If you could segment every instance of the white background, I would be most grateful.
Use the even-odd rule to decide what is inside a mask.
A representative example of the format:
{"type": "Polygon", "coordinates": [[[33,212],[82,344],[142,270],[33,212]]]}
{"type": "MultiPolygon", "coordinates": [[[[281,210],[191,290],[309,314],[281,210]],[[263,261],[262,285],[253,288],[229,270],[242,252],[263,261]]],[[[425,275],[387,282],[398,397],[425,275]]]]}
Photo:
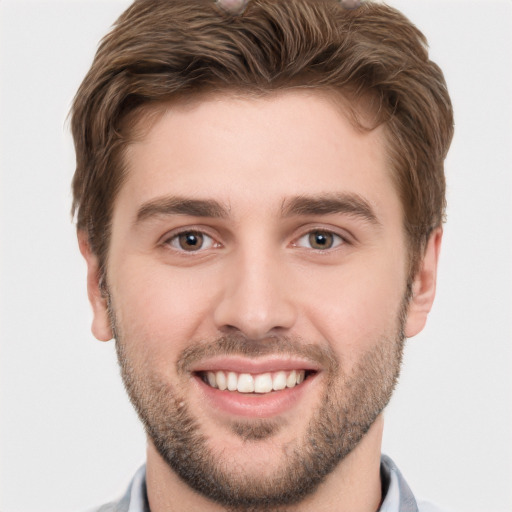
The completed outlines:
{"type": "MultiPolygon", "coordinates": [[[[91,317],[85,291],[85,266],[79,255],[69,213],[74,156],[66,119],[72,97],[91,62],[98,40],[127,5],[126,1],[0,1],[0,167],[1,171],[0,222],[1,261],[0,284],[1,343],[0,348],[0,511],[5,512],[63,512],[86,509],[121,494],[132,474],[144,459],[144,435],[121,387],[112,344],[96,342],[88,331],[91,317]]],[[[404,11],[429,37],[432,56],[445,71],[456,113],[456,135],[447,164],[449,210],[440,270],[437,300],[425,332],[409,342],[400,386],[387,412],[384,451],[393,457],[416,493],[457,512],[503,512],[512,510],[512,168],[512,1],[402,0],[389,2],[404,11]]]]}

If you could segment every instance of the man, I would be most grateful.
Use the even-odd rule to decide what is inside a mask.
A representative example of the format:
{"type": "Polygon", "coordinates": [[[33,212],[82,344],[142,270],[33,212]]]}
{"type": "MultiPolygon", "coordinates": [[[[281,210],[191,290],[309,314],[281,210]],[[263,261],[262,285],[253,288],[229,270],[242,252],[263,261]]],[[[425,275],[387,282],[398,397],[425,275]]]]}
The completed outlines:
{"type": "Polygon", "coordinates": [[[78,160],[73,186],[80,249],[88,264],[88,291],[94,314],[92,331],[99,340],[115,339],[124,385],[147,431],[147,463],[135,477],[124,499],[99,510],[160,511],[246,510],[399,511],[432,510],[417,503],[393,461],[381,455],[382,415],[398,378],[404,341],[422,330],[434,298],[445,202],[443,164],[453,133],[452,109],[442,73],[428,58],[424,37],[403,15],[384,5],[366,3],[353,9],[336,0],[168,1],[135,1],[104,40],[73,104],[72,126],[78,160]]]}

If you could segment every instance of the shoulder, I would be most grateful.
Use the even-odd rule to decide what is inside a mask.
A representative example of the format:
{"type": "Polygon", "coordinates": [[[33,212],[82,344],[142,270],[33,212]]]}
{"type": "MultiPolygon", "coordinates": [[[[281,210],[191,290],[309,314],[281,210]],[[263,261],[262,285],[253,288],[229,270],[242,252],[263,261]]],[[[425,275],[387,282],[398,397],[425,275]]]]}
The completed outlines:
{"type": "Polygon", "coordinates": [[[450,512],[445,509],[443,509],[439,507],[438,506],[428,502],[420,500],[419,499],[417,503],[418,505],[418,512],[450,512]]]}
{"type": "Polygon", "coordinates": [[[119,511],[118,504],[117,502],[112,502],[103,505],[97,508],[94,508],[87,511],[88,512],[117,512],[119,511]]]}
{"type": "Polygon", "coordinates": [[[142,466],[136,473],[123,497],[118,501],[108,503],[96,508],[92,509],[86,512],[149,512],[149,507],[147,497],[146,485],[145,474],[146,476],[145,466],[142,466]]]}
{"type": "Polygon", "coordinates": [[[127,500],[123,498],[121,500],[104,504],[99,507],[94,508],[87,511],[88,512],[128,512],[130,504],[127,500]]]}
{"type": "Polygon", "coordinates": [[[383,502],[379,512],[448,512],[429,502],[416,499],[412,491],[394,462],[387,455],[382,455],[381,460],[381,478],[383,490],[383,502]]]}

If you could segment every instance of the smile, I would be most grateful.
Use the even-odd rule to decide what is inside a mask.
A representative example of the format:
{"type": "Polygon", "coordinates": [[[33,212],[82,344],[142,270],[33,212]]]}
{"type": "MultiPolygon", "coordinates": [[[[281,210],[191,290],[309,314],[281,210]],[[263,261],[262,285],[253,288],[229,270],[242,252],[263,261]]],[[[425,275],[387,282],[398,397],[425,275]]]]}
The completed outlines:
{"type": "Polygon", "coordinates": [[[306,370],[279,371],[254,374],[248,373],[239,373],[232,371],[213,371],[199,372],[200,377],[204,383],[213,388],[223,391],[228,391],[242,393],[251,393],[264,394],[276,391],[281,391],[287,388],[294,388],[299,385],[313,372],[306,370]]]}
{"type": "Polygon", "coordinates": [[[236,355],[219,355],[195,361],[187,370],[192,379],[193,389],[197,390],[201,406],[207,408],[224,423],[228,417],[263,418],[270,418],[289,413],[295,409],[301,401],[315,395],[325,382],[324,369],[321,364],[313,360],[291,355],[276,354],[263,357],[252,358],[236,355]]]}

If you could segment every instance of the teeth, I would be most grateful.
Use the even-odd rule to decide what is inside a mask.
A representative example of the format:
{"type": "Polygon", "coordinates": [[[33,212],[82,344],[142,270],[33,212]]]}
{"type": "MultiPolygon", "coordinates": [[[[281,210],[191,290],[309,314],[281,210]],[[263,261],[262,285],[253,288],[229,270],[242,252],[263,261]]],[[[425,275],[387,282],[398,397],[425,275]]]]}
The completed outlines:
{"type": "Polygon", "coordinates": [[[227,389],[230,391],[235,391],[237,390],[238,380],[237,374],[233,372],[228,372],[227,381],[227,389]]]}
{"type": "Polygon", "coordinates": [[[293,370],[289,372],[281,371],[273,373],[266,373],[254,375],[243,373],[239,374],[234,372],[217,371],[217,372],[208,371],[202,379],[212,387],[222,390],[237,391],[241,393],[258,393],[262,394],[294,387],[304,381],[305,377],[305,370],[293,370]]]}
{"type": "Polygon", "coordinates": [[[207,379],[210,386],[216,388],[217,386],[216,381],[216,377],[214,373],[212,372],[207,372],[207,379]]]}
{"type": "Polygon", "coordinates": [[[254,391],[257,393],[267,393],[271,391],[273,386],[271,373],[267,373],[265,374],[261,374],[256,376],[254,380],[254,391]]]}
{"type": "Polygon", "coordinates": [[[226,390],[227,388],[227,380],[225,374],[221,371],[217,371],[215,375],[218,388],[221,390],[226,390]]]}
{"type": "Polygon", "coordinates": [[[285,372],[284,371],[280,371],[275,374],[273,380],[273,389],[276,390],[282,390],[286,388],[287,381],[287,377],[285,372]]]}
{"type": "Polygon", "coordinates": [[[251,374],[240,374],[238,378],[237,392],[238,391],[242,393],[250,393],[254,392],[254,380],[251,374]]]}
{"type": "Polygon", "coordinates": [[[288,388],[292,388],[293,387],[296,385],[297,381],[296,371],[294,370],[292,370],[292,371],[287,378],[286,384],[288,388]]]}

